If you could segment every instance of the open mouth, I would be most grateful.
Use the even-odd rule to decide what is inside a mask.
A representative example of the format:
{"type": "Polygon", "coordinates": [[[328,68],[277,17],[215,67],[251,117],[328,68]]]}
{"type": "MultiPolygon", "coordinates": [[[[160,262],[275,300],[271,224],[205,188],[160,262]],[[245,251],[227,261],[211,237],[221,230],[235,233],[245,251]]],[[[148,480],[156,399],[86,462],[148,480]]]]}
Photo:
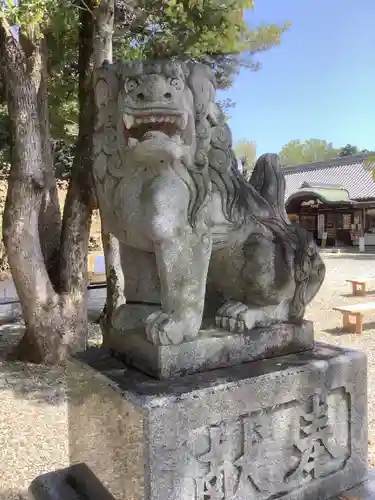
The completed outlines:
{"type": "Polygon", "coordinates": [[[187,122],[186,117],[182,114],[178,114],[152,113],[135,115],[125,114],[123,115],[124,127],[124,132],[126,137],[130,137],[139,140],[143,138],[147,138],[147,134],[154,132],[159,132],[171,137],[178,135],[185,129],[187,122]]]}

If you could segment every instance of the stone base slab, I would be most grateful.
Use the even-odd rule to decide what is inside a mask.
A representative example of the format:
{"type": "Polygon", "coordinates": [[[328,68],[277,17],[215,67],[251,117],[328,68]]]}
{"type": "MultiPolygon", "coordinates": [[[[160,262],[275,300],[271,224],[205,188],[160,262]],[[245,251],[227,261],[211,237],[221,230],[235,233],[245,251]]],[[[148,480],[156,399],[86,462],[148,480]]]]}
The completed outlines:
{"type": "MultiPolygon", "coordinates": [[[[39,476],[33,481],[29,489],[29,495],[32,500],[80,500],[84,498],[87,500],[116,500],[101,484],[94,475],[87,470],[86,477],[82,481],[80,466],[75,466],[39,476]]],[[[368,479],[363,483],[331,499],[332,500],[375,500],[375,471],[369,470],[368,475],[368,479]]]]}
{"type": "Polygon", "coordinates": [[[137,368],[146,373],[159,379],[166,379],[178,376],[183,376],[200,372],[242,364],[252,361],[305,351],[313,348],[314,344],[313,322],[305,321],[299,325],[282,323],[270,327],[258,328],[239,334],[234,334],[215,328],[204,328],[197,339],[177,346],[173,345],[161,346],[154,345],[144,338],[144,333],[140,329],[125,331],[113,329],[107,334],[106,345],[113,354],[121,359],[128,365],[137,368]]]}
{"type": "Polygon", "coordinates": [[[347,491],[342,493],[337,497],[332,500],[375,500],[375,470],[371,468],[368,472],[368,476],[367,480],[363,483],[347,491]]]}
{"type": "Polygon", "coordinates": [[[336,497],[367,479],[367,386],[365,354],[318,343],[313,350],[165,381],[156,380],[126,366],[100,349],[92,349],[72,360],[68,367],[70,463],[74,464],[85,463],[116,500],[275,500],[324,500],[336,497]]]}

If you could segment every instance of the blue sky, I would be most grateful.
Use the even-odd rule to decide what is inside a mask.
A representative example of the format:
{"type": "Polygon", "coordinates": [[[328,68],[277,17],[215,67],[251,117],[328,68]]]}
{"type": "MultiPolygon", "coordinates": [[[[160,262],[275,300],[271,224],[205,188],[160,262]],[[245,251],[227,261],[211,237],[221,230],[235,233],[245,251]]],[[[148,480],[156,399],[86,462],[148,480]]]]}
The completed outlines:
{"type": "Polygon", "coordinates": [[[230,124],[235,142],[244,139],[256,142],[258,155],[268,152],[279,152],[282,146],[291,140],[315,138],[327,140],[337,147],[350,143],[362,148],[375,150],[375,0],[258,0],[255,10],[247,13],[246,18],[250,25],[255,25],[261,21],[281,23],[287,20],[293,24],[290,30],[284,34],[281,45],[256,56],[262,66],[258,73],[242,70],[233,87],[224,93],[220,92],[218,98],[228,97],[236,102],[236,108],[230,110],[230,124]]]}

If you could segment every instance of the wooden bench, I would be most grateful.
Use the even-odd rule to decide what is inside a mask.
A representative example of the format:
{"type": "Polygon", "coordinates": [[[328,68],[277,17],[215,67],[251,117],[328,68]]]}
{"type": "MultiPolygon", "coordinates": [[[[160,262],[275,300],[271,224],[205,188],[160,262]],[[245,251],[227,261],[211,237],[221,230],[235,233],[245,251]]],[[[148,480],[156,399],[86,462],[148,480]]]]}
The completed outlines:
{"type": "Polygon", "coordinates": [[[352,333],[363,334],[363,313],[369,311],[375,310],[375,302],[369,302],[355,305],[350,305],[338,307],[333,308],[334,311],[338,311],[342,313],[343,323],[343,330],[352,333]]]}
{"type": "Polygon", "coordinates": [[[366,296],[367,291],[366,289],[367,283],[375,281],[375,278],[371,277],[372,278],[353,279],[349,279],[345,281],[348,282],[352,284],[352,294],[355,296],[366,296]]]}

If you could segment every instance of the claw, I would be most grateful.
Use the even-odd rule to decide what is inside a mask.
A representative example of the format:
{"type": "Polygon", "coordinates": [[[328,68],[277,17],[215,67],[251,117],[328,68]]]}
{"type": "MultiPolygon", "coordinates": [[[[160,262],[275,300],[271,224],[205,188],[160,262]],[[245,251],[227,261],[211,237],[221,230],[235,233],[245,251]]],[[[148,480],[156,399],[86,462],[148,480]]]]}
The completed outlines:
{"type": "Polygon", "coordinates": [[[221,321],[222,327],[223,328],[229,328],[230,320],[230,318],[225,316],[223,316],[221,321]]]}
{"type": "Polygon", "coordinates": [[[239,320],[237,323],[237,332],[239,333],[243,333],[245,330],[245,322],[243,320],[239,320]]]}
{"type": "Polygon", "coordinates": [[[215,318],[215,322],[217,327],[225,329],[232,333],[243,333],[247,328],[251,328],[254,326],[252,322],[250,325],[246,323],[246,314],[249,312],[250,308],[246,305],[240,302],[233,301],[229,301],[219,309],[215,318]]]}
{"type": "Polygon", "coordinates": [[[154,312],[147,318],[146,327],[146,336],[149,341],[150,342],[155,345],[178,345],[182,343],[184,339],[184,325],[175,321],[167,314],[162,311],[154,312]]]}
{"type": "Polygon", "coordinates": [[[231,332],[235,332],[237,329],[237,325],[238,321],[234,318],[230,318],[229,321],[229,331],[231,332]]]}
{"type": "Polygon", "coordinates": [[[147,319],[146,326],[146,335],[148,340],[154,344],[157,345],[161,343],[161,340],[159,336],[159,325],[169,317],[161,311],[153,312],[147,319]]]}

